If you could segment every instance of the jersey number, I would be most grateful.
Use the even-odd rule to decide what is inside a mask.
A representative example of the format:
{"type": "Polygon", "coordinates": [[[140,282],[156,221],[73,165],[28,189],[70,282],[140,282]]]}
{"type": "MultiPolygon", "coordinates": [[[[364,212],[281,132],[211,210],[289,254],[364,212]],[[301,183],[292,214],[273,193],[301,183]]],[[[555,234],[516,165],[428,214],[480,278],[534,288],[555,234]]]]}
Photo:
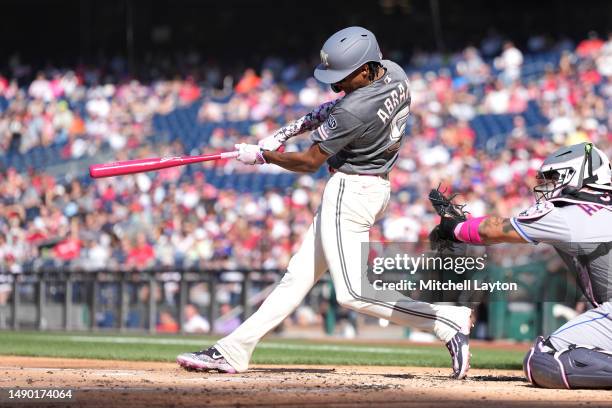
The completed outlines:
{"type": "Polygon", "coordinates": [[[391,125],[391,130],[390,137],[391,141],[398,141],[404,134],[407,121],[410,111],[410,106],[407,106],[401,110],[396,114],[392,120],[391,125]]]}

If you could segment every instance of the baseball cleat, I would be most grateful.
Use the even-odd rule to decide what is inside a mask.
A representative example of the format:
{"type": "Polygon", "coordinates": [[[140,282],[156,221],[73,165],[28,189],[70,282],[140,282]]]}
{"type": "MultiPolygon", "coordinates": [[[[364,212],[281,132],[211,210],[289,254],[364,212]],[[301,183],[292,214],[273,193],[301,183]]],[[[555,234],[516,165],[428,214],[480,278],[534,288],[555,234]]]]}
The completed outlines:
{"type": "Polygon", "coordinates": [[[470,367],[470,358],[471,356],[469,348],[469,336],[461,332],[458,332],[450,341],[445,344],[451,356],[453,369],[453,374],[450,376],[455,379],[464,379],[470,367]]]}
{"type": "Polygon", "coordinates": [[[457,323],[460,325],[460,332],[464,334],[469,336],[471,330],[474,326],[474,316],[471,308],[467,307],[461,307],[461,308],[465,314],[461,319],[459,319],[457,323]]]}
{"type": "Polygon", "coordinates": [[[216,370],[220,372],[233,374],[238,373],[236,369],[232,367],[216,348],[214,346],[207,349],[196,352],[188,353],[184,353],[177,356],[176,362],[182,367],[188,370],[201,371],[216,370]]]}

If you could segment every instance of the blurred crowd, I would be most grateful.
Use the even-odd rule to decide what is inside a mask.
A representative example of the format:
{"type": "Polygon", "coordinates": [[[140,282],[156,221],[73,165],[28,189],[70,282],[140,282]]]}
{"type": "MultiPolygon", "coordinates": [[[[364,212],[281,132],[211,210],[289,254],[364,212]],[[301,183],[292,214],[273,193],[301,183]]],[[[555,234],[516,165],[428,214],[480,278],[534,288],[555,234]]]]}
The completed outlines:
{"type": "Polygon", "coordinates": [[[17,78],[8,79],[0,76],[0,96],[8,106],[0,112],[0,154],[23,154],[36,147],[62,146],[62,158],[71,159],[94,154],[104,145],[116,151],[133,148],[142,144],[152,132],[151,121],[153,115],[168,113],[177,107],[192,103],[200,97],[200,88],[192,78],[169,80],[159,80],[146,85],[136,80],[115,81],[106,77],[103,71],[97,68],[81,67],[73,70],[61,69],[51,69],[39,72],[29,84],[21,86],[17,78]]]}
{"type": "MultiPolygon", "coordinates": [[[[436,56],[418,53],[408,67],[412,96],[411,130],[402,147],[400,161],[390,176],[394,194],[386,217],[372,231],[371,240],[415,240],[425,237],[437,221],[426,200],[428,190],[440,183],[461,194],[474,216],[493,211],[507,216],[531,205],[535,172],[546,155],[559,146],[590,140],[612,156],[612,35],[604,41],[593,34],[575,46],[564,43],[559,62],[535,76],[523,77],[525,56],[512,42],[490,39],[479,48],[469,47],[450,58],[451,63],[437,69],[417,69],[430,63],[436,56]],[[513,114],[513,127],[506,137],[506,147],[499,152],[477,149],[470,120],[481,114],[513,114]],[[536,104],[549,123],[543,126],[528,127],[521,113],[531,104],[536,104]]],[[[186,182],[181,176],[186,168],[173,168],[158,172],[85,183],[76,178],[66,182],[53,177],[42,169],[20,173],[10,168],[0,174],[0,269],[17,273],[25,269],[68,265],[77,269],[132,268],[179,265],[211,268],[284,269],[318,206],[325,180],[302,174],[288,193],[272,189],[261,195],[218,189],[208,182],[199,167],[186,182]]],[[[242,141],[254,143],[280,125],[337,96],[310,78],[296,83],[296,68],[271,59],[260,74],[250,68],[234,81],[225,81],[217,71],[217,86],[190,76],[141,82],[134,79],[110,82],[102,70],[83,67],[72,70],[46,70],[25,86],[12,77],[0,77],[0,154],[22,154],[37,146],[61,145],[65,160],[94,154],[101,148],[113,149],[117,157],[179,154],[185,151],[180,142],[161,146],[146,143],[153,130],[152,117],[199,102],[198,120],[205,124],[249,120],[255,123],[246,134],[218,126],[203,151],[225,150],[242,141]]],[[[278,171],[266,166],[254,169],[232,161],[208,163],[222,172],[278,171]]]]}

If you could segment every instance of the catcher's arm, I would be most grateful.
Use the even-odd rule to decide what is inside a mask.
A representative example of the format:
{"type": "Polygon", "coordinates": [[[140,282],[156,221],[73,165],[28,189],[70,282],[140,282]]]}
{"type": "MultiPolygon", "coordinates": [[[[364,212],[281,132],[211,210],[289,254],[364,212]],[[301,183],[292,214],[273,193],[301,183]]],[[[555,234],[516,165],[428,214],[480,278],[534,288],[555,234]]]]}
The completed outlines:
{"type": "Polygon", "coordinates": [[[312,111],[296,120],[291,122],[275,131],[273,134],[259,141],[258,145],[262,150],[275,151],[289,139],[307,131],[316,129],[320,125],[327,119],[334,106],[338,103],[340,99],[336,99],[325,103],[319,106],[312,111]]]}
{"type": "Polygon", "coordinates": [[[490,215],[485,218],[480,224],[478,228],[478,232],[484,245],[488,245],[500,243],[523,243],[527,242],[524,238],[519,235],[512,225],[509,218],[503,218],[498,216],[490,215]]]}
{"type": "Polygon", "coordinates": [[[463,242],[480,245],[489,245],[499,243],[521,243],[528,242],[516,232],[509,219],[496,216],[487,216],[467,219],[466,213],[463,209],[464,205],[455,204],[452,200],[455,196],[447,197],[438,189],[431,190],[429,196],[430,202],[441,218],[440,224],[436,226],[430,235],[430,239],[433,245],[442,248],[452,246],[453,242],[463,242]]]}

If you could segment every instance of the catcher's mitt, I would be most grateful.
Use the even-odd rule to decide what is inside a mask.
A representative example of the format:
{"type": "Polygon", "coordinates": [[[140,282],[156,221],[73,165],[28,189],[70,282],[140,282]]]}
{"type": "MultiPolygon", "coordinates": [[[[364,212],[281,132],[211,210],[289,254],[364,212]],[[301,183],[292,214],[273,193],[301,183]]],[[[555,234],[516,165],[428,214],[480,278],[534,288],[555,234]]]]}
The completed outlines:
{"type": "Polygon", "coordinates": [[[446,249],[453,249],[455,243],[462,242],[455,238],[454,231],[456,226],[467,219],[467,212],[463,210],[465,204],[461,205],[453,203],[456,194],[446,197],[444,194],[445,190],[441,191],[439,187],[431,190],[429,196],[430,201],[435,210],[441,218],[440,224],[435,227],[431,232],[429,236],[430,242],[432,249],[441,252],[446,249]]]}

